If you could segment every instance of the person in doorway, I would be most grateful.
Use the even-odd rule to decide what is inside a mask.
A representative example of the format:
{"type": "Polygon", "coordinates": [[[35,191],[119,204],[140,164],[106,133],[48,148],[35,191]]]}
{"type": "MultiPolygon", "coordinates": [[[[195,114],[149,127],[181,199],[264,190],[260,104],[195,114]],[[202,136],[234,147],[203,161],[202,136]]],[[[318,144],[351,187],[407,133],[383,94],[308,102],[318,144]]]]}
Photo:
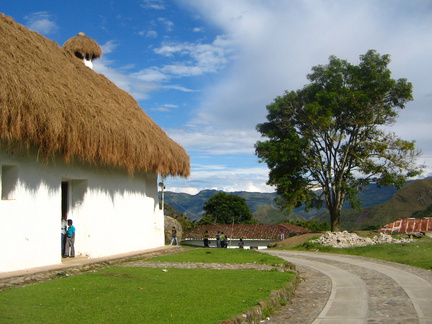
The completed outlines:
{"type": "Polygon", "coordinates": [[[170,245],[173,245],[174,242],[176,244],[174,245],[178,245],[178,241],[176,228],[173,225],[172,230],[172,239],[170,245]]]}
{"type": "Polygon", "coordinates": [[[61,255],[63,256],[65,252],[66,237],[67,229],[67,219],[66,215],[63,215],[61,221],[61,255]]]}
{"type": "Polygon", "coordinates": [[[68,219],[68,225],[66,241],[65,248],[65,252],[63,256],[63,257],[67,258],[68,257],[74,258],[75,256],[74,244],[76,228],[73,226],[73,221],[70,219],[68,219]]]}
{"type": "Polygon", "coordinates": [[[203,237],[204,247],[209,247],[209,236],[208,231],[207,229],[204,233],[203,237]]]}

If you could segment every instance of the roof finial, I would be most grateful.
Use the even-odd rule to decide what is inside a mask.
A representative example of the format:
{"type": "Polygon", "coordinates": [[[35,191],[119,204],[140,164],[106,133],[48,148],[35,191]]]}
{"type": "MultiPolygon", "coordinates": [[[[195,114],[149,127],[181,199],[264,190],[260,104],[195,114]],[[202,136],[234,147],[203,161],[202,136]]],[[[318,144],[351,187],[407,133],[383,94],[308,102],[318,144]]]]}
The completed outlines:
{"type": "Polygon", "coordinates": [[[80,32],[79,31],[78,36],[86,36],[84,32],[80,32]]]}

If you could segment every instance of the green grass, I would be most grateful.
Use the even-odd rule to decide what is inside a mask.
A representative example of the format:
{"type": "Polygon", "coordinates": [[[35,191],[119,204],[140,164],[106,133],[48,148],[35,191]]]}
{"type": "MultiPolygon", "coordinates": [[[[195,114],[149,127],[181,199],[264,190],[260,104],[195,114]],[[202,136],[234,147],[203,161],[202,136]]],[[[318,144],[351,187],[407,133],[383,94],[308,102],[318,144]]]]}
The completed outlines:
{"type": "Polygon", "coordinates": [[[285,286],[295,275],[290,272],[246,270],[170,269],[164,273],[162,269],[113,267],[102,271],[58,279],[25,287],[7,290],[0,293],[0,323],[159,323],[215,323],[239,314],[255,306],[258,301],[268,299],[271,291],[285,286]]]}
{"type": "Polygon", "coordinates": [[[182,253],[158,257],[150,259],[153,261],[178,262],[194,262],[217,263],[251,263],[275,265],[278,264],[287,264],[288,262],[284,261],[277,257],[272,256],[268,254],[258,252],[254,250],[242,249],[213,249],[195,248],[182,253]]]}
{"type": "Polygon", "coordinates": [[[426,237],[419,239],[415,239],[414,242],[409,243],[391,244],[383,244],[360,247],[339,248],[335,248],[328,246],[324,246],[316,243],[312,243],[309,241],[302,244],[291,247],[290,250],[317,251],[322,252],[353,255],[373,258],[388,261],[405,264],[429,270],[432,270],[432,238],[426,237]]]}

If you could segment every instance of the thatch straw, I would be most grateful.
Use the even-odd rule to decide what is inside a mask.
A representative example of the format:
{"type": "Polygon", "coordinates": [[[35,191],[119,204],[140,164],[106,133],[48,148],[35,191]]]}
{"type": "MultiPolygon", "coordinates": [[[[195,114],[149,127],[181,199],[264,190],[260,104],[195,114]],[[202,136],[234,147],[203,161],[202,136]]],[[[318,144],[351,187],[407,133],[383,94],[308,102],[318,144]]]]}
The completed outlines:
{"type": "Polygon", "coordinates": [[[76,159],[94,164],[126,168],[131,175],[136,171],[148,172],[152,171],[163,176],[171,175],[187,177],[190,173],[189,157],[183,148],[168,137],[164,131],[149,118],[130,94],[120,89],[105,77],[86,67],[83,62],[61,48],[55,43],[15,22],[12,18],[0,14],[0,82],[0,142],[11,144],[18,143],[26,148],[35,147],[46,157],[56,154],[62,155],[67,162],[76,159]]]}
{"type": "Polygon", "coordinates": [[[75,52],[92,55],[92,59],[98,58],[102,55],[102,51],[98,43],[91,38],[85,35],[84,33],[80,32],[77,36],[73,37],[66,41],[63,45],[63,49],[72,53],[77,53],[75,52]]]}

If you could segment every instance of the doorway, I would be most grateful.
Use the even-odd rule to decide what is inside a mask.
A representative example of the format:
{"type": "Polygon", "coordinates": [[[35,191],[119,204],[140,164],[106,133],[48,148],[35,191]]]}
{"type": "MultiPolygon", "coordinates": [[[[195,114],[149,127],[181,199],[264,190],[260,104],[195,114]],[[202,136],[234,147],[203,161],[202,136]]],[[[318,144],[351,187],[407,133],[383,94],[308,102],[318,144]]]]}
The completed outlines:
{"type": "Polygon", "coordinates": [[[69,183],[64,181],[62,181],[61,184],[61,217],[66,216],[66,218],[67,218],[69,210],[69,183]]]}

